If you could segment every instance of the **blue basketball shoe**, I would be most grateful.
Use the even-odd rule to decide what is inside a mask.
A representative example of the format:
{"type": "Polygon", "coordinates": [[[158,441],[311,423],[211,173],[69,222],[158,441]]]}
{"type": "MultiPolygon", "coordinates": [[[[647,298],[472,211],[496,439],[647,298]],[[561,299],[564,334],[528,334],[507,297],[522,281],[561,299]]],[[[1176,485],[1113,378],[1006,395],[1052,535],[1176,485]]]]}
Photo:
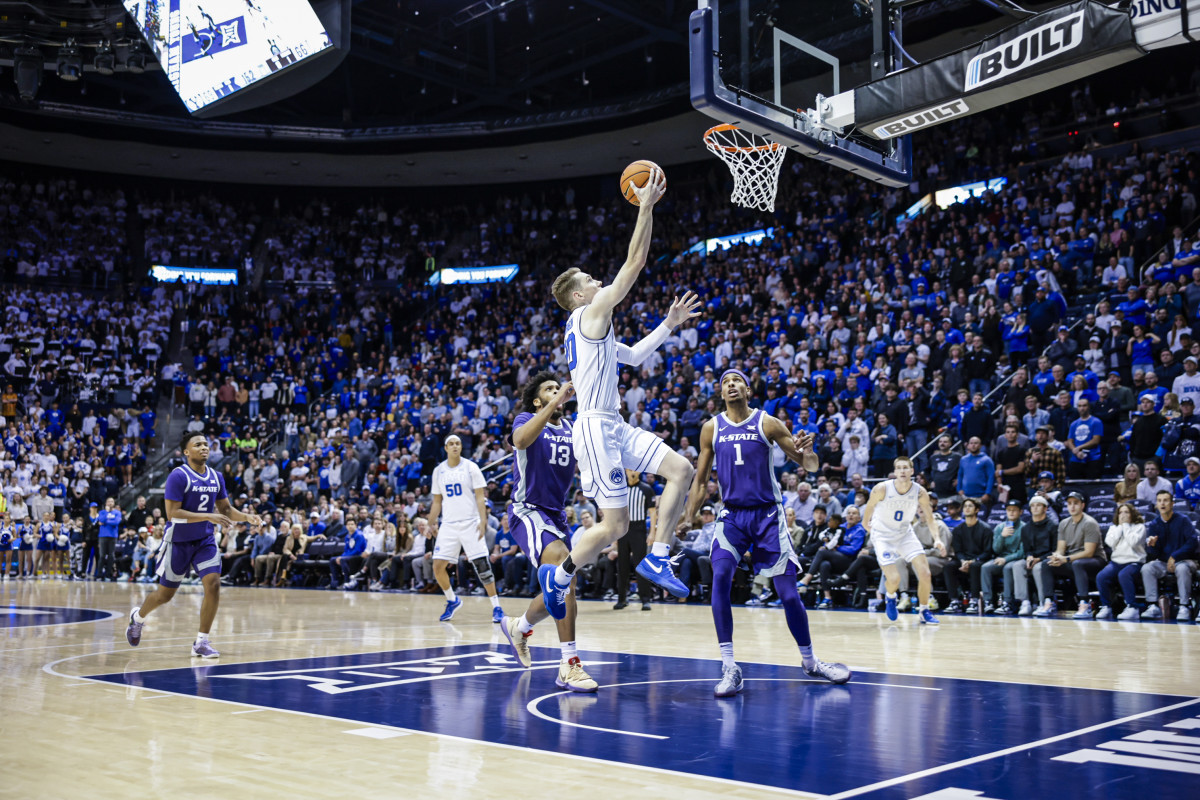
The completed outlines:
{"type": "Polygon", "coordinates": [[[502,622],[505,616],[503,611],[501,607],[497,606],[493,608],[493,622],[497,624],[502,622]]]}
{"type": "Polygon", "coordinates": [[[539,567],[537,575],[542,592],[544,604],[551,617],[557,620],[564,619],[566,612],[566,599],[570,586],[559,586],[555,580],[556,565],[545,564],[539,567]]]}
{"type": "Polygon", "coordinates": [[[898,618],[897,598],[893,597],[886,597],[885,602],[885,612],[888,619],[895,622],[898,618]]]}
{"type": "Polygon", "coordinates": [[[688,596],[689,592],[686,586],[675,576],[672,563],[669,557],[660,557],[648,553],[636,568],[637,574],[664,589],[677,598],[684,598],[688,596]]]}
{"type": "Polygon", "coordinates": [[[452,601],[447,601],[445,609],[439,618],[439,621],[450,621],[458,610],[462,605],[462,600],[457,597],[452,601]]]}
{"type": "Polygon", "coordinates": [[[919,618],[920,624],[934,625],[935,626],[940,624],[939,620],[937,619],[929,609],[925,609],[920,612],[919,618]]]}

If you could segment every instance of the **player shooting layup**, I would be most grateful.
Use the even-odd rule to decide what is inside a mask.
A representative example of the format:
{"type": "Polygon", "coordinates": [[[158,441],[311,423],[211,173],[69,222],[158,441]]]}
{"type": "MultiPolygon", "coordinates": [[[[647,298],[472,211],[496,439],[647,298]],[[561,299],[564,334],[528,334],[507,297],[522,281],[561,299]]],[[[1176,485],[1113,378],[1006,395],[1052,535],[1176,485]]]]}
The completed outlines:
{"type": "Polygon", "coordinates": [[[886,585],[886,615],[891,620],[897,620],[897,593],[903,567],[897,565],[902,560],[912,565],[918,579],[919,617],[921,624],[940,624],[928,608],[931,589],[931,575],[924,547],[911,528],[919,509],[931,531],[937,529],[928,492],[912,480],[914,470],[912,462],[908,457],[900,457],[894,460],[895,479],[880,482],[872,489],[863,517],[863,524],[874,544],[878,561],[884,573],[886,585]]]}
{"type": "MultiPolygon", "coordinates": [[[[561,386],[553,372],[540,372],[531,378],[522,392],[522,412],[514,418],[511,441],[514,448],[516,481],[509,510],[510,529],[519,546],[537,569],[542,564],[556,566],[568,558],[569,534],[565,508],[576,464],[572,448],[572,425],[563,416],[563,404],[570,398],[573,388],[569,381],[561,386]]],[[[562,657],[556,682],[559,687],[575,692],[594,693],[599,685],[585,671],[578,657],[575,638],[576,607],[573,581],[567,599],[567,616],[557,621],[562,657]]],[[[537,622],[546,618],[548,613],[543,600],[539,595],[531,601],[524,615],[519,618],[504,617],[501,625],[521,664],[530,668],[532,660],[527,640],[537,622]]]]}
{"type": "Polygon", "coordinates": [[[710,551],[713,570],[712,608],[722,661],[722,678],[713,692],[718,697],[732,697],[742,690],[742,673],[733,656],[731,594],[734,572],[747,550],[754,571],[771,578],[784,607],[787,624],[801,652],[803,668],[808,675],[840,684],[849,681],[852,672],[842,664],[821,662],[814,657],[806,610],[796,590],[796,572],[799,565],[784,518],[781,492],[772,467],[772,446],[779,445],[788,458],[814,473],[820,466],[812,449],[813,435],[805,432],[794,438],[783,422],[749,406],[749,381],[739,369],[727,369],[721,376],[721,394],[727,410],[703,425],[695,480],[691,489],[688,519],[696,519],[706,493],[704,488],[715,459],[717,479],[724,505],[710,551]]]}
{"type": "Polygon", "coordinates": [[[690,463],[650,432],[628,425],[619,414],[618,363],[638,365],[663,343],[673,328],[698,315],[699,299],[692,292],[675,299],[662,325],[632,347],[617,343],[612,324],[613,309],[627,297],[646,261],[651,240],[653,208],[665,193],[665,177],[656,167],[643,187],[632,187],[639,201],[639,213],[625,262],[609,287],[574,267],[559,275],[551,288],[556,301],[571,314],[564,331],[567,359],[578,402],[578,416],[573,435],[574,452],[579,464],[582,489],[603,511],[603,519],[583,534],[566,560],[558,566],[544,565],[537,572],[547,610],[557,620],[566,614],[565,600],[576,566],[593,563],[602,548],[625,536],[629,528],[628,491],[624,469],[661,475],[668,481],[659,504],[658,524],[651,551],[637,567],[638,574],[681,598],[689,592],[674,574],[669,558],[670,546],[694,471],[690,463]]]}
{"type": "Polygon", "coordinates": [[[192,432],[184,435],[181,446],[186,462],[172,471],[165,484],[165,503],[168,522],[158,563],[159,588],[145,598],[141,606],[131,611],[126,634],[129,645],[138,647],[146,617],[157,607],[170,602],[190,568],[194,567],[202,582],[204,593],[201,609],[199,632],[192,648],[193,656],[216,659],[220,655],[210,644],[209,635],[219,602],[221,558],[214,535],[213,525],[231,526],[236,522],[248,522],[255,526],[263,524],[259,516],[238,511],[229,502],[222,474],[207,466],[209,447],[207,436],[192,432]]]}

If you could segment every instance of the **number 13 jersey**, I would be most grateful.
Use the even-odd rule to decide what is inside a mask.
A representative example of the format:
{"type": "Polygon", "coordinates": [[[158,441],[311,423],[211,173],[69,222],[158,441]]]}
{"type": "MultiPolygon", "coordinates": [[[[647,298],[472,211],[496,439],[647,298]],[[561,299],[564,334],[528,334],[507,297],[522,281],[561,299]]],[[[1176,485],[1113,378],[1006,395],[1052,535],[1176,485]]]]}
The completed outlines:
{"type": "MultiPolygon", "coordinates": [[[[216,512],[216,502],[227,497],[223,476],[217,471],[206,465],[203,473],[197,473],[186,464],[172,469],[165,486],[164,495],[166,500],[179,502],[183,511],[203,514],[216,512]]],[[[165,536],[171,542],[179,542],[203,540],[213,536],[213,524],[208,522],[190,522],[180,518],[172,518],[165,536]]]]}
{"type": "MultiPolygon", "coordinates": [[[[576,461],[573,450],[572,427],[570,421],[563,418],[558,425],[547,424],[533,443],[523,450],[514,448],[516,467],[516,480],[512,498],[514,502],[527,504],[556,512],[564,510],[576,466],[576,461]]],[[[517,415],[513,423],[513,433],[533,417],[532,413],[525,412],[517,415]]]]}

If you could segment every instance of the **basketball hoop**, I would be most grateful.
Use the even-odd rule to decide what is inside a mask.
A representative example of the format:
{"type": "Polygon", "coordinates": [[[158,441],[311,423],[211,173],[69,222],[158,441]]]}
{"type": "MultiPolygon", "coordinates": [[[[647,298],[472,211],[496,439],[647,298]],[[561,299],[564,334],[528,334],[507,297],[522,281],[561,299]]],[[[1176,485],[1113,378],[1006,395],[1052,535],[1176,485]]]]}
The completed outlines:
{"type": "Polygon", "coordinates": [[[773,213],[780,169],[787,152],[786,147],[763,136],[744,130],[733,124],[723,124],[710,128],[703,136],[708,150],[722,159],[730,169],[734,179],[734,190],[731,196],[731,202],[746,208],[753,208],[773,213]]]}

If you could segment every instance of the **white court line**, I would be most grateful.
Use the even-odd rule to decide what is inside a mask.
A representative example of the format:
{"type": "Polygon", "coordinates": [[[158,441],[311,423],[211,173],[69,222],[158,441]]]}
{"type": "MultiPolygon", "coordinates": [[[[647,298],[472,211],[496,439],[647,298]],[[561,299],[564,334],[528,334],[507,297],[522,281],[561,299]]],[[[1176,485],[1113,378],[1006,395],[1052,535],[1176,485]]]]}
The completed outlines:
{"type": "MultiPolygon", "coordinates": [[[[577,694],[568,690],[543,695],[530,701],[526,707],[531,714],[546,721],[561,725],[609,733],[661,740],[665,740],[672,737],[615,729],[611,729],[570,722],[549,716],[538,710],[537,706],[542,701],[552,697],[565,696],[573,696],[577,694]]],[[[672,683],[711,682],[711,678],[693,678],[620,683],[603,685],[598,688],[612,688],[621,686],[652,685],[672,683]]],[[[744,681],[803,683],[813,683],[829,685],[827,681],[810,679],[764,678],[749,678],[744,681]]],[[[943,691],[939,688],[912,686],[901,684],[890,684],[861,682],[856,685],[870,685],[894,688],[934,691],[943,691]]]]}
{"type": "Polygon", "coordinates": [[[853,789],[829,796],[827,800],[841,800],[937,774],[992,759],[1032,749],[1143,718],[1182,708],[1200,703],[1200,697],[1184,702],[1148,711],[1032,742],[981,755],[853,789]]]}
{"type": "MultiPolygon", "coordinates": [[[[698,781],[743,789],[751,787],[761,794],[775,794],[808,800],[829,800],[826,796],[820,794],[708,776],[684,773],[680,771],[625,763],[616,765],[626,768],[668,777],[676,780],[682,775],[698,781]]],[[[528,757],[531,748],[447,734],[376,723],[371,723],[376,727],[471,744],[503,749],[528,757]]],[[[61,673],[54,668],[57,664],[94,655],[103,655],[110,651],[100,651],[92,653],[66,657],[44,665],[43,671],[58,677],[81,679],[101,685],[116,693],[122,693],[122,689],[115,688],[117,684],[84,676],[61,673]]],[[[585,762],[610,770],[616,762],[610,760],[551,750],[537,750],[541,754],[585,762]]],[[[317,719],[330,720],[344,724],[347,718],[290,709],[264,706],[253,710],[272,711],[317,719]]],[[[210,702],[245,707],[245,702],[206,697],[201,699],[210,702]]],[[[168,694],[193,699],[199,698],[194,694],[161,689],[156,690],[168,694]]],[[[482,646],[491,644],[490,638],[488,642],[462,642],[462,646],[482,646]]],[[[324,637],[342,639],[345,637],[324,637]]]]}

